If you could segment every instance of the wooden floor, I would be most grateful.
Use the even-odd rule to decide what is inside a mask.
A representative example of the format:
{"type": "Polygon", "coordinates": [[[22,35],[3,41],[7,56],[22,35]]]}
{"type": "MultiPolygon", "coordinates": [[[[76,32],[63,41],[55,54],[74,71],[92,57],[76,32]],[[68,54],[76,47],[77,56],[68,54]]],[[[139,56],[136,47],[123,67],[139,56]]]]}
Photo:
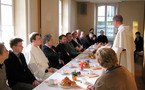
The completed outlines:
{"type": "Polygon", "coordinates": [[[145,84],[143,83],[142,74],[142,57],[138,56],[140,57],[137,57],[137,61],[135,63],[135,78],[138,89],[139,90],[145,90],[145,84]]]}

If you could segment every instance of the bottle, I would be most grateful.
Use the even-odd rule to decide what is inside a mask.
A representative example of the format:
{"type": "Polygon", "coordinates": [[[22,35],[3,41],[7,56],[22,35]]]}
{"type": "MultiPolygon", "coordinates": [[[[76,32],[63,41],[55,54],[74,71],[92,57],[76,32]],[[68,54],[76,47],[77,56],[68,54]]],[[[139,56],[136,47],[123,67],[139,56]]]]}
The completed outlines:
{"type": "Polygon", "coordinates": [[[84,62],[82,60],[81,65],[81,71],[83,71],[83,66],[84,62]]]}

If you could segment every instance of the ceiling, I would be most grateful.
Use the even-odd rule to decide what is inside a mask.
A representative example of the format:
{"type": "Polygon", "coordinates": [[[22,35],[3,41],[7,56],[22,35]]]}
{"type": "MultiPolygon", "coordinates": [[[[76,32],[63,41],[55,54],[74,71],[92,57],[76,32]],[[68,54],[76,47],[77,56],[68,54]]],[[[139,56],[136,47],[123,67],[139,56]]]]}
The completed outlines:
{"type": "Polygon", "coordinates": [[[116,2],[129,1],[145,1],[145,0],[76,0],[74,1],[83,2],[116,2]]]}

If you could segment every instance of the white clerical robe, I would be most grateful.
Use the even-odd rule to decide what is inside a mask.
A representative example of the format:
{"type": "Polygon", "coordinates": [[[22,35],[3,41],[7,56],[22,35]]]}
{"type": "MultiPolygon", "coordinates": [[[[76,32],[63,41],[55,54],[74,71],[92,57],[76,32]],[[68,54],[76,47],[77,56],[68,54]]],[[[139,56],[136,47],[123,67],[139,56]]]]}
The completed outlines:
{"type": "Polygon", "coordinates": [[[117,57],[119,61],[120,65],[121,65],[125,66],[134,76],[134,57],[135,45],[134,43],[132,30],[128,27],[130,26],[124,26],[123,24],[119,26],[117,35],[116,35],[113,45],[112,49],[117,53],[117,57]]]}
{"type": "Polygon", "coordinates": [[[27,46],[25,53],[26,61],[29,68],[34,75],[37,80],[41,82],[42,81],[49,77],[51,75],[53,74],[50,72],[45,73],[45,70],[49,68],[48,63],[49,63],[46,57],[42,51],[39,47],[36,47],[31,44],[27,46]]]}

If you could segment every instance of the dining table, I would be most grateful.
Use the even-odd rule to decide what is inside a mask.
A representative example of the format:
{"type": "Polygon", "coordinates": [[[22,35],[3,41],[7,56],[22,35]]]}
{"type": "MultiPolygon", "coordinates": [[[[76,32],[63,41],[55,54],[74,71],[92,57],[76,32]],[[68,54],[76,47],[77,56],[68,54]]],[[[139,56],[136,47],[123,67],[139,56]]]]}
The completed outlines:
{"type": "Polygon", "coordinates": [[[94,52],[98,47],[98,44],[95,44],[93,45],[88,48],[83,52],[73,59],[68,63],[58,70],[53,74],[45,80],[39,85],[32,90],[66,90],[64,89],[71,90],[86,90],[88,85],[94,85],[97,79],[101,76],[103,72],[103,68],[99,65],[96,58],[94,58],[88,57],[90,53],[91,55],[93,51],[94,52]],[[60,85],[61,80],[65,78],[65,77],[69,77],[68,78],[73,81],[72,78],[72,72],[74,72],[74,71],[78,72],[81,74],[77,76],[77,80],[74,82],[76,82],[76,86],[72,87],[64,87],[60,85]],[[86,68],[84,67],[82,71],[80,65],[81,62],[88,62],[90,67],[86,67],[86,68]],[[54,82],[55,83],[50,85],[49,80],[53,80],[54,82]]]}

